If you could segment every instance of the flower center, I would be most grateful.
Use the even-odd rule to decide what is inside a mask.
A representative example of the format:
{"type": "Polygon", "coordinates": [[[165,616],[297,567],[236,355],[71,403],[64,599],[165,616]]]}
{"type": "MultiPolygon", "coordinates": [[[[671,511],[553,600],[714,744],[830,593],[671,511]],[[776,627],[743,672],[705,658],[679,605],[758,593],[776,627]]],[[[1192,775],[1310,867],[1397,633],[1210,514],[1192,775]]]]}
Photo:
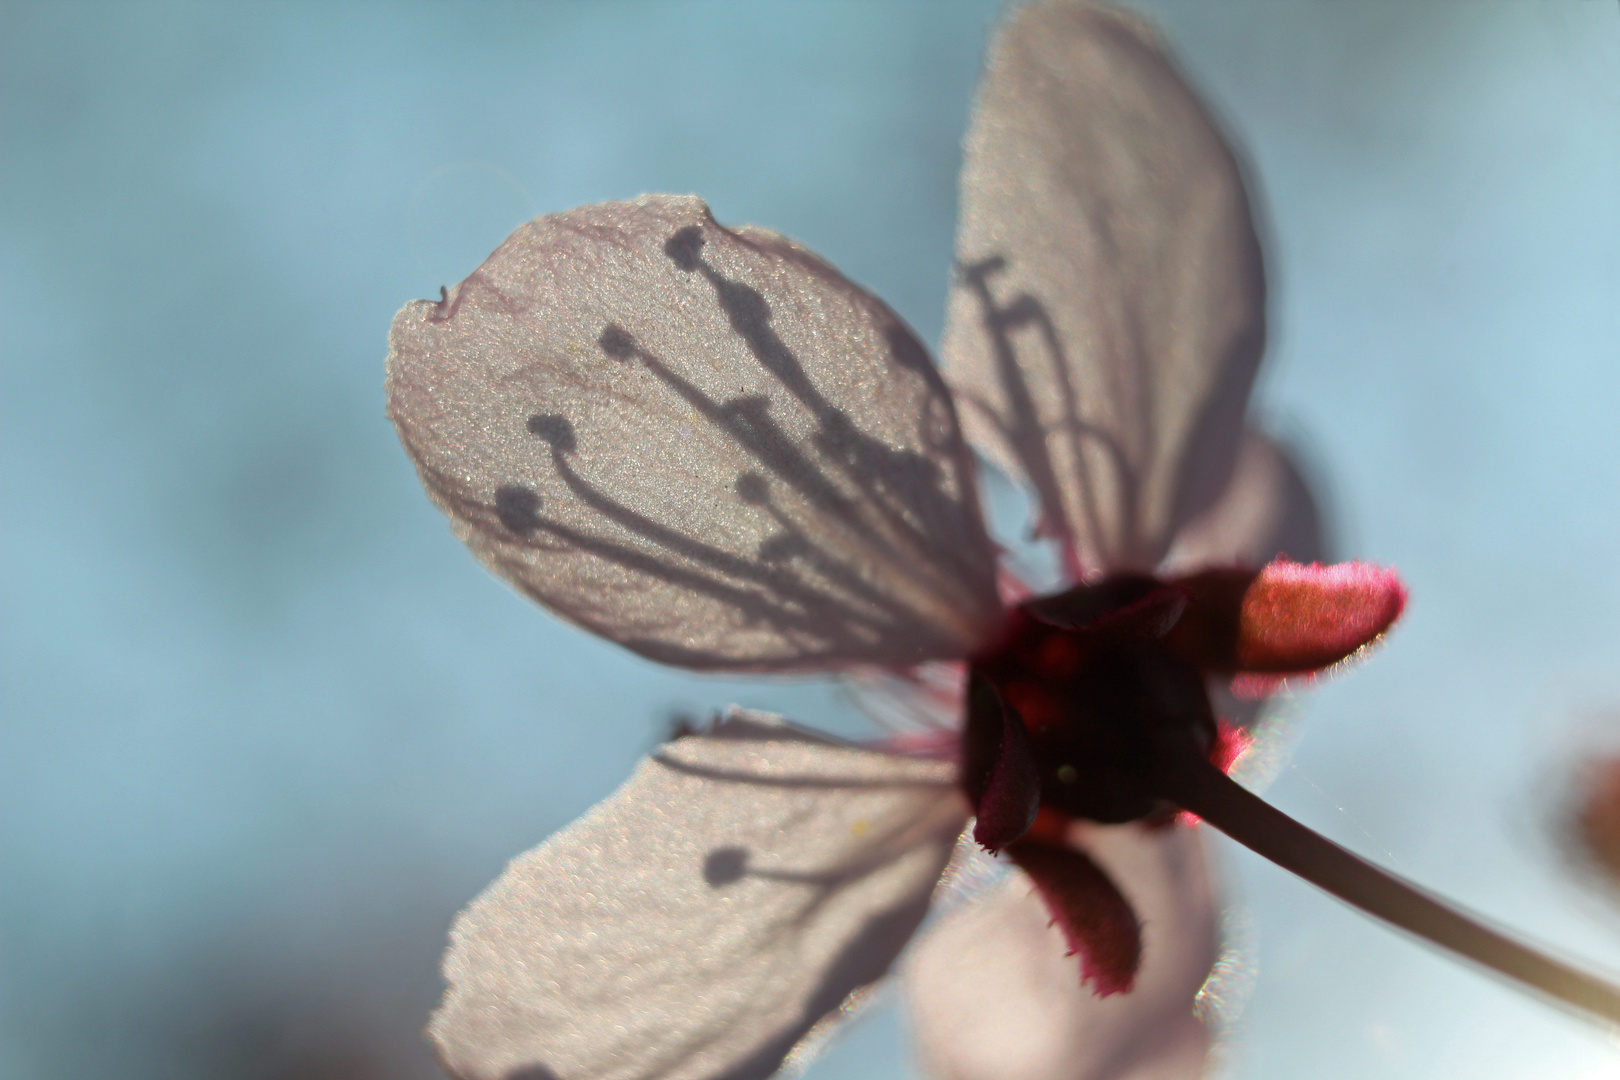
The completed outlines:
{"type": "MultiPolygon", "coordinates": [[[[971,715],[964,727],[964,761],[999,763],[986,740],[1006,741],[1005,723],[1020,723],[1026,733],[1038,803],[1073,817],[1104,823],[1130,822],[1170,808],[1154,780],[1156,766],[1168,755],[1207,755],[1215,742],[1216,724],[1201,668],[1171,632],[1187,610],[1188,590],[1144,575],[1121,575],[1022,605],[1011,614],[1007,631],[996,646],[972,660],[971,672],[976,682],[993,690],[1003,711],[1002,724],[971,715]]],[[[976,804],[975,788],[990,779],[964,770],[963,780],[976,804]]],[[[995,708],[981,688],[969,712],[995,708]]]]}
{"type": "Polygon", "coordinates": [[[1525,946],[1326,840],[1235,784],[1212,759],[1221,755],[1206,680],[1218,676],[1268,680],[1322,669],[1356,653],[1381,635],[1401,612],[1406,594],[1395,574],[1362,564],[1308,565],[1277,561],[1257,571],[1217,569],[1167,581],[1145,575],[1119,575],[1022,604],[1011,613],[1002,640],[970,661],[959,783],[976,811],[975,838],[991,851],[1004,850],[1028,876],[1082,962],[1082,977],[1102,995],[1131,990],[1142,958],[1141,924],[1121,891],[1084,850],[1036,819],[1081,818],[1116,824],[1184,808],[1262,856],[1376,916],[1608,1024],[1620,1023],[1620,987],[1525,946]]]}

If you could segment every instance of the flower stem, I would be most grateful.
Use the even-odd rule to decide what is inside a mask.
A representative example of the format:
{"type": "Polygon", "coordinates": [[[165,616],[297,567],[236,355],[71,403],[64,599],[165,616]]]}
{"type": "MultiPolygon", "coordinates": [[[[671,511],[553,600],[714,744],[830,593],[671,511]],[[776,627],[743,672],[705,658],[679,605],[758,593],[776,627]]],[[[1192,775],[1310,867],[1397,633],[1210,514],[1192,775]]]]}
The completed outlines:
{"type": "Polygon", "coordinates": [[[1161,768],[1159,789],[1168,797],[1244,846],[1361,910],[1459,955],[1607,1025],[1620,1024],[1620,987],[1552,958],[1471,919],[1410,884],[1326,839],[1252,794],[1207,761],[1192,757],[1161,768]]]}

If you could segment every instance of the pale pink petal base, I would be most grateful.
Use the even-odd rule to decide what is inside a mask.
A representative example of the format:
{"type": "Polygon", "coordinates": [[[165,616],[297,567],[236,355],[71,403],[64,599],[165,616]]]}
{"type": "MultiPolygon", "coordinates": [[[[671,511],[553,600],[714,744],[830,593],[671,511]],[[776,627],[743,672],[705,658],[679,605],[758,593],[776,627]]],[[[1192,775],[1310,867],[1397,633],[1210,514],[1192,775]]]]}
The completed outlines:
{"type": "Polygon", "coordinates": [[[1216,918],[1202,837],[1194,827],[1164,828],[1076,826],[1086,849],[1121,887],[1144,925],[1143,964],[1132,993],[1100,998],[1080,982],[1079,958],[1066,955],[1065,939],[1026,877],[1016,872],[993,892],[947,917],[918,943],[904,971],[912,1024],[923,1069],[936,1080],[1197,1080],[1203,1073],[1210,1037],[1193,1012],[1194,998],[1207,976],[1217,952],[1216,918]]]}
{"type": "Polygon", "coordinates": [[[428,1030],[448,1072],[464,1080],[757,1080],[771,1075],[800,1039],[854,991],[882,977],[919,923],[967,815],[948,765],[834,743],[766,716],[735,711],[711,733],[676,739],[645,760],[622,788],[571,825],[519,859],[457,918],[443,968],[450,987],[428,1030]]]}

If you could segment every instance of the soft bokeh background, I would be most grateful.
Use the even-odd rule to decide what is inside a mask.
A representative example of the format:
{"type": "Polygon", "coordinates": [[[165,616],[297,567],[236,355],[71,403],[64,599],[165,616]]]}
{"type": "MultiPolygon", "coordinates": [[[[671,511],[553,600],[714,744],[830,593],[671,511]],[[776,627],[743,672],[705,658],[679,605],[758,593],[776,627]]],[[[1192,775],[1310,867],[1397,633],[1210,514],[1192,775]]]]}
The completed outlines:
{"type": "MultiPolygon", "coordinates": [[[[848,712],[827,688],[696,679],[644,663],[541,614],[477,567],[428,504],[382,413],[381,363],[393,311],[462,277],[524,218],[648,190],[704,193],[722,221],[764,223],[809,243],[937,340],[951,248],[958,144],[993,3],[38,5],[5,0],[0,16],[0,1014],[0,1078],[413,1078],[437,1075],[417,1032],[439,989],[435,962],[451,915],[504,864],[613,788],[677,712],[737,701],[848,729],[848,712]]],[[[1297,702],[1299,740],[1270,795],[1329,835],[1530,934],[1620,971],[1620,915],[1568,876],[1549,832],[1564,767],[1620,713],[1620,12],[1615,2],[1196,3],[1149,6],[1250,157],[1269,223],[1275,343],[1257,409],[1306,448],[1344,552],[1400,566],[1414,592],[1407,620],[1375,661],[1297,702]]],[[[1601,1077],[1620,1071],[1620,1052],[1600,1035],[1389,933],[1252,858],[1227,852],[1236,924],[1256,927],[1255,989],[1232,1040],[1231,1075],[1242,1078],[1601,1077]]],[[[820,1079],[906,1076],[902,1023],[891,1008],[864,1023],[814,1068],[820,1079]]]]}

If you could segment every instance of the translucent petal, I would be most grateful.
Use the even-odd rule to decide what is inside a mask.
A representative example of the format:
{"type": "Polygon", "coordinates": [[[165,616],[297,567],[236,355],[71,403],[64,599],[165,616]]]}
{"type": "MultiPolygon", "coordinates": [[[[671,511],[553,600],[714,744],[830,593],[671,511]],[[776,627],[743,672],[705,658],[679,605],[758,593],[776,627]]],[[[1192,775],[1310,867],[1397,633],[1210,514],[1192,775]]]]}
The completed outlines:
{"type": "Polygon", "coordinates": [[[457,919],[444,967],[450,988],[429,1029],[449,1072],[467,1080],[759,1079],[770,1075],[800,1038],[853,991],[881,977],[916,928],[967,816],[948,764],[834,744],[763,715],[734,712],[711,733],[678,738],[644,761],[624,787],[570,826],[518,860],[457,919]]]}
{"type": "Polygon", "coordinates": [[[1207,568],[1240,565],[1256,569],[1281,556],[1302,563],[1327,561],[1329,544],[1318,508],[1302,475],[1286,448],[1253,429],[1247,432],[1229,483],[1217,502],[1178,532],[1161,572],[1171,577],[1207,568]]]}
{"type": "Polygon", "coordinates": [[[957,247],[958,280],[951,296],[942,356],[970,437],[990,458],[1031,484],[1043,504],[1043,528],[1078,559],[1072,570],[1150,569],[1160,561],[1176,531],[1219,495],[1237,453],[1246,401],[1263,345],[1264,287],[1259,249],[1238,164],[1204,108],[1174,70],[1150,31],[1129,15],[1058,0],[1023,7],[1005,24],[992,47],[966,141],[957,247]]]}
{"type": "Polygon", "coordinates": [[[904,971],[914,1036],[926,1073],[937,1080],[1195,1080],[1202,1075],[1209,1037],[1192,1011],[1195,998],[1216,957],[1216,921],[1202,841],[1196,829],[1180,826],[1154,829],[1134,824],[1121,826],[1077,826],[1074,836],[1126,895],[1142,924],[1144,956],[1132,991],[1103,998],[1079,982],[1079,957],[1067,955],[1066,938],[1021,871],[977,902],[966,904],[917,942],[904,971]]]}
{"type": "Polygon", "coordinates": [[[772,233],[720,228],[696,197],[648,196],[634,202],[588,206],[525,224],[444,301],[408,304],[394,320],[388,369],[389,410],[431,496],[450,516],[456,533],[495,571],[571,620],[655,659],[702,668],[827,669],[858,661],[894,665],[966,654],[995,630],[999,616],[991,550],[980,519],[969,458],[947,393],[919,343],[891,311],[807,251],[772,233]]]}

